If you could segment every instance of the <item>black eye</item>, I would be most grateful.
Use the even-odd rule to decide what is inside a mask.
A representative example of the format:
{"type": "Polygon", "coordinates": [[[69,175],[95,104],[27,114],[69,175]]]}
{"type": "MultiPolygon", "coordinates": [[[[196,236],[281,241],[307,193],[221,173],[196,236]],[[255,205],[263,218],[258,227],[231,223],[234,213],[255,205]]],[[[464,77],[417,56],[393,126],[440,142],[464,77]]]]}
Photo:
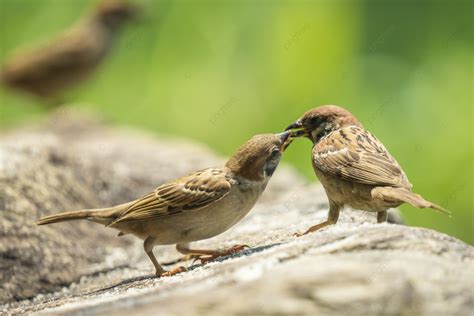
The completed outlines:
{"type": "Polygon", "coordinates": [[[316,117],[312,117],[310,120],[310,124],[313,126],[319,126],[317,125],[321,124],[322,120],[322,118],[318,116],[314,116],[316,117]]]}
{"type": "Polygon", "coordinates": [[[277,157],[280,153],[280,150],[278,148],[274,148],[271,153],[271,157],[273,158],[277,157]]]}

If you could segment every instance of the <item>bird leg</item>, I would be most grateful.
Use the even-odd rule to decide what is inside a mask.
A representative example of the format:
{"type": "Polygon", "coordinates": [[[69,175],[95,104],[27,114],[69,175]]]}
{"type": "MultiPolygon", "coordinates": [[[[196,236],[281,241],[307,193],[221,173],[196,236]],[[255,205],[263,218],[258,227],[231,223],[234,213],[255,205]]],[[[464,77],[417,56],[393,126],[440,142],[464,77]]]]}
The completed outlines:
{"type": "Polygon", "coordinates": [[[311,233],[330,225],[337,223],[340,211],[340,206],[330,202],[330,207],[327,220],[323,222],[313,226],[309,228],[306,232],[302,233],[295,233],[294,236],[299,237],[303,236],[309,233],[311,233]]]}
{"type": "Polygon", "coordinates": [[[221,250],[196,249],[190,249],[188,242],[183,244],[177,244],[176,247],[177,251],[183,254],[187,255],[191,255],[191,258],[197,259],[203,264],[204,264],[217,258],[230,255],[238,252],[246,248],[251,248],[247,245],[235,245],[227,249],[221,250]]]}
{"type": "Polygon", "coordinates": [[[387,221],[388,213],[387,211],[380,211],[382,212],[377,212],[377,223],[382,223],[387,221]]]}
{"type": "Polygon", "coordinates": [[[144,249],[146,253],[152,262],[155,268],[155,275],[159,277],[170,276],[186,271],[187,270],[183,267],[178,267],[170,271],[167,271],[163,269],[156,259],[153,252],[154,243],[155,239],[153,237],[149,237],[145,239],[144,244],[144,249]]]}

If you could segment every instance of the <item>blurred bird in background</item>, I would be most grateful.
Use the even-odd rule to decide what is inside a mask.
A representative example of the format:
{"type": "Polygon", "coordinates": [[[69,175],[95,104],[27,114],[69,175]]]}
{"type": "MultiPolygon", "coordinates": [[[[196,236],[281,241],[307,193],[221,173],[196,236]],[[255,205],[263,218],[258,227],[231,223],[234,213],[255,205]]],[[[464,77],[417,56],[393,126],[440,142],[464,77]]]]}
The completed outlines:
{"type": "Polygon", "coordinates": [[[122,0],[105,0],[100,2],[93,12],[84,18],[77,24],[54,40],[42,46],[38,46],[29,50],[16,53],[6,61],[0,74],[2,84],[38,97],[56,105],[54,100],[63,90],[84,80],[92,73],[108,54],[120,30],[125,23],[138,15],[141,8],[136,4],[122,0]]]}

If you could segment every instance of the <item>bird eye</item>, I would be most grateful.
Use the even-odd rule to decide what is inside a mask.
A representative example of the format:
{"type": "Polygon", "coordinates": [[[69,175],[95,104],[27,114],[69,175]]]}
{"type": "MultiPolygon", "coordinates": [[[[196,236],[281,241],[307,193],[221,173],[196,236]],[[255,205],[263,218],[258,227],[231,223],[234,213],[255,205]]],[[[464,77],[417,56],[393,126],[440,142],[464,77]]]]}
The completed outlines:
{"type": "Polygon", "coordinates": [[[279,148],[276,148],[276,147],[272,150],[271,154],[272,158],[277,157],[280,153],[280,152],[279,148]]]}
{"type": "Polygon", "coordinates": [[[311,125],[316,126],[320,124],[322,120],[321,119],[319,116],[314,116],[316,117],[313,117],[310,119],[310,123],[311,125]]]}

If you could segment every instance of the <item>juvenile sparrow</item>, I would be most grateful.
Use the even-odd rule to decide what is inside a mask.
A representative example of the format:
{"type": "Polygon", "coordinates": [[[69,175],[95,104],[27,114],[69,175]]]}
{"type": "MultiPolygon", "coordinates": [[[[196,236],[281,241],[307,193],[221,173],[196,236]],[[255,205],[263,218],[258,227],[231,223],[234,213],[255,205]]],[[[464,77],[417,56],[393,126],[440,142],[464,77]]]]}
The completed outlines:
{"type": "Polygon", "coordinates": [[[200,249],[191,249],[188,243],[215,236],[227,230],[243,218],[252,208],[264,190],[279,163],[282,153],[290,142],[288,131],[280,134],[270,134],[256,135],[242,145],[223,167],[204,169],[162,185],[149,194],[137,200],[109,208],[85,210],[66,212],[41,218],[37,221],[38,225],[81,219],[86,219],[119,230],[119,235],[132,234],[144,240],[144,249],[155,267],[157,276],[167,276],[183,271],[182,267],[166,272],[157,261],[152,251],[154,246],[176,244],[176,248],[180,253],[187,254],[209,256],[213,258],[229,254],[241,250],[244,246],[236,246],[224,251],[200,249]]]}
{"type": "Polygon", "coordinates": [[[313,142],[312,157],[312,162],[314,170],[325,190],[329,201],[329,211],[327,220],[308,229],[303,235],[320,229],[337,222],[340,210],[346,205],[356,209],[373,212],[377,212],[377,222],[383,222],[387,220],[387,209],[397,207],[403,203],[408,203],[418,208],[431,208],[446,214],[450,212],[412,192],[412,185],[398,163],[376,137],[364,129],[362,125],[353,115],[343,108],[333,105],[326,105],[309,110],[299,119],[287,127],[287,131],[292,130],[292,137],[305,136],[313,142]]]}
{"type": "Polygon", "coordinates": [[[108,53],[122,25],[133,17],[137,15],[139,8],[131,3],[123,0],[103,0],[92,14],[48,44],[14,55],[6,62],[0,75],[1,81],[6,85],[43,98],[49,98],[62,90],[83,80],[96,68],[108,53]]]}

